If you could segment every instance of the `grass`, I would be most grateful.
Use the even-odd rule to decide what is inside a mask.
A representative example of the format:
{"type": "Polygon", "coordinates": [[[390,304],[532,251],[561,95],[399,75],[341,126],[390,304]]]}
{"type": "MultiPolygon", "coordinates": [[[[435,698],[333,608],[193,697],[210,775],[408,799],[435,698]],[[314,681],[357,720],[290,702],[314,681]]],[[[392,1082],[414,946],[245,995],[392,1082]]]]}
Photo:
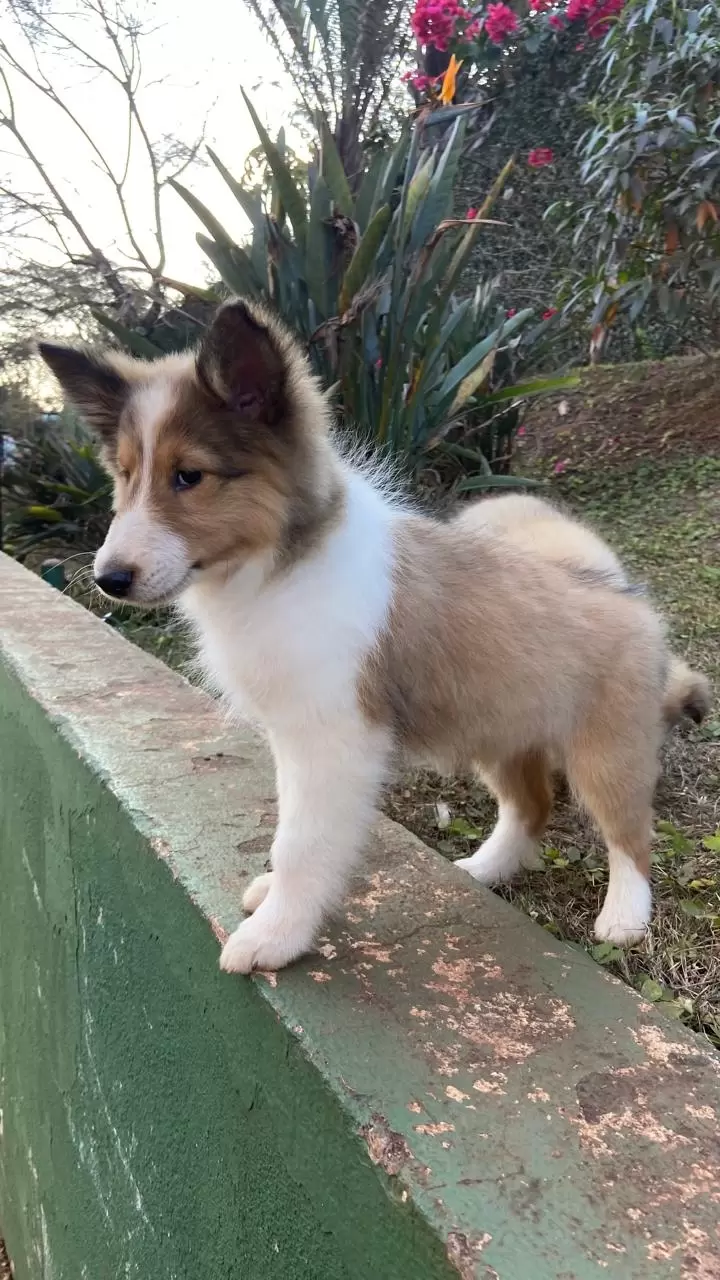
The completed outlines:
{"type": "MultiPolygon", "coordinates": [[[[567,794],[559,794],[544,848],[544,868],[498,890],[554,935],[586,947],[597,960],[641,991],[643,995],[720,1045],[720,721],[716,711],[701,729],[676,730],[666,748],[656,806],[657,820],[654,864],[655,913],[649,939],[625,952],[607,944],[595,945],[591,932],[607,883],[607,864],[601,839],[567,794]]],[[[720,464],[717,458],[683,458],[659,463],[647,461],[619,470],[578,472],[554,482],[551,491],[606,535],[638,580],[647,582],[669,621],[674,646],[720,686],[720,464]]],[[[445,781],[428,774],[416,774],[391,793],[388,812],[450,858],[466,856],[493,828],[495,804],[480,785],[471,780],[445,781]]]]}

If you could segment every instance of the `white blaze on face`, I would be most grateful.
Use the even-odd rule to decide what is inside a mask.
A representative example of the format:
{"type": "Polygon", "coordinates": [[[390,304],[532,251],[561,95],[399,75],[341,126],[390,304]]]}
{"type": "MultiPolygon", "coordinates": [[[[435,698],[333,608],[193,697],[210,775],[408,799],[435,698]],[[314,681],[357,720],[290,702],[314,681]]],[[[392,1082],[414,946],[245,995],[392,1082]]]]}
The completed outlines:
{"type": "Polygon", "coordinates": [[[174,389],[171,377],[153,382],[135,391],[133,398],[134,417],[142,433],[142,472],[139,483],[135,487],[131,504],[114,517],[105,541],[95,557],[94,574],[97,579],[116,570],[130,570],[133,574],[133,584],[127,599],[134,603],[153,603],[175,595],[184,584],[192,568],[188,548],[184,540],[164,524],[152,506],[154,447],[157,430],[172,406],[174,389]]]}

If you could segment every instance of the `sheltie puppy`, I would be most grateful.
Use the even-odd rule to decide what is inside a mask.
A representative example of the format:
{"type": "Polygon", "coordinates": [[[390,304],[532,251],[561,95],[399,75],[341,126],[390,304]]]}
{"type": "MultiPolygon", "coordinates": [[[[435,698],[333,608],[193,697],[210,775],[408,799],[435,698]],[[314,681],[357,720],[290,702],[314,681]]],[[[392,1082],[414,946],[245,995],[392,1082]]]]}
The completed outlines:
{"type": "Polygon", "coordinates": [[[559,768],[599,826],[609,849],[609,887],[595,929],[597,938],[625,945],[643,938],[652,913],[649,874],[653,799],[664,732],[685,713],[699,721],[708,709],[708,683],[670,654],[662,621],[647,599],[632,588],[614,554],[590,530],[534,497],[507,497],[473,504],[445,521],[416,513],[377,472],[347,460],[332,437],[329,408],[297,345],[272,315],[240,299],[222,305],[197,350],[147,363],[111,350],[97,352],[43,344],[39,349],[69,398],[97,434],[115,486],[115,517],[93,565],[97,586],[111,598],[144,606],[174,602],[192,626],[208,683],[238,714],[257,720],[269,739],[277,770],[279,817],[269,871],[250,884],[243,903],[249,915],[224,944],[220,965],[231,972],[283,967],[310,948],[327,912],[338,905],[368,836],[384,786],[401,756],[443,772],[472,771],[483,779],[499,800],[498,825],[476,853],[456,864],[485,885],[535,864],[551,805],[551,772],[559,768]]]}

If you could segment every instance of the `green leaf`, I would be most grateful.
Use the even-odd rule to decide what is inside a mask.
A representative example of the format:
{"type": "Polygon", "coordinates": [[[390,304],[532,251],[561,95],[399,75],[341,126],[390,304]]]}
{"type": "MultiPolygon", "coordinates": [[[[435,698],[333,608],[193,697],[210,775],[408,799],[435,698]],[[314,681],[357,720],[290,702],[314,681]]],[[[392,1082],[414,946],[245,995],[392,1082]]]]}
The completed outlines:
{"type": "Polygon", "coordinates": [[[335,141],[327,125],[323,122],[321,134],[320,172],[326,183],[335,204],[340,213],[350,217],[354,217],[354,204],[349,184],[335,141]]]}
{"type": "Polygon", "coordinates": [[[55,509],[44,505],[31,505],[26,508],[24,514],[35,519],[42,519],[49,523],[62,523],[65,517],[62,513],[55,509]]]}
{"type": "Polygon", "coordinates": [[[644,979],[639,989],[643,998],[654,1003],[663,1000],[665,992],[663,987],[654,979],[649,977],[644,979]]]}
{"type": "Polygon", "coordinates": [[[506,475],[482,474],[484,475],[467,477],[458,484],[456,492],[461,493],[497,488],[515,488],[522,489],[543,487],[543,482],[533,479],[525,478],[518,476],[506,475]]]}
{"type": "Polygon", "coordinates": [[[593,946],[590,950],[591,955],[599,964],[608,964],[621,959],[624,953],[621,948],[609,942],[604,942],[593,946]]]}
{"type": "Polygon", "coordinates": [[[218,271],[223,281],[231,292],[240,296],[255,295],[259,292],[257,277],[246,253],[238,246],[232,246],[231,250],[199,233],[196,237],[198,245],[209,258],[218,271]]]}
{"type": "Polygon", "coordinates": [[[718,912],[712,910],[704,903],[697,899],[686,899],[680,901],[679,905],[681,910],[687,915],[694,918],[707,919],[714,919],[718,912]]]}
{"type": "Polygon", "coordinates": [[[211,159],[232,192],[251,223],[255,226],[259,218],[264,219],[261,201],[256,193],[248,191],[234,178],[210,146],[206,149],[211,159]]]}
{"type": "Polygon", "coordinates": [[[341,315],[345,312],[371,272],[381,245],[384,239],[391,220],[391,211],[389,205],[383,205],[375,214],[358,244],[346,271],[341,288],[339,306],[341,315]]]}
{"type": "Polygon", "coordinates": [[[443,221],[452,213],[453,195],[458,165],[462,152],[465,136],[465,121],[457,119],[433,175],[426,198],[418,212],[412,232],[411,249],[418,249],[443,221]]]}
{"type": "Polygon", "coordinates": [[[720,832],[714,835],[703,839],[702,843],[705,848],[712,852],[720,853],[720,832]]]}
{"type": "Polygon", "coordinates": [[[496,349],[492,349],[475,369],[462,381],[452,402],[449,412],[451,417],[481,388],[490,376],[495,362],[496,354],[496,349]]]}
{"type": "Polygon", "coordinates": [[[504,387],[484,397],[484,404],[492,404],[501,403],[511,400],[548,394],[561,390],[569,390],[579,386],[581,379],[576,374],[554,377],[540,377],[527,382],[504,387]]]}
{"type": "Polygon", "coordinates": [[[258,134],[270,168],[276,183],[282,204],[292,224],[295,237],[300,244],[304,246],[307,223],[307,209],[305,200],[296,187],[289,168],[283,159],[277,146],[270,138],[245,91],[241,88],[241,92],[258,134]]]}
{"type": "Polygon", "coordinates": [[[532,314],[532,309],[524,309],[511,318],[476,345],[450,370],[439,390],[433,398],[438,407],[451,400],[458,386],[477,365],[485,358],[488,353],[510,337],[532,314]]]}
{"type": "Polygon", "coordinates": [[[328,319],[335,311],[335,292],[332,286],[332,234],[326,220],[331,216],[331,194],[323,177],[318,177],[313,190],[309,223],[307,232],[305,261],[307,285],[311,297],[317,307],[322,319],[328,319]]]}
{"type": "Polygon", "coordinates": [[[126,327],[113,318],[98,310],[91,308],[91,313],[96,321],[110,332],[114,334],[133,355],[139,358],[150,360],[156,359],[163,355],[163,351],[143,335],[126,327]]]}
{"type": "Polygon", "coordinates": [[[169,184],[183,199],[203,223],[215,241],[227,249],[233,247],[234,241],[206,206],[191,192],[177,180],[171,177],[169,184]]]}
{"type": "Polygon", "coordinates": [[[445,829],[446,833],[472,840],[482,839],[482,833],[474,826],[465,819],[461,817],[457,817],[451,821],[445,829]]]}
{"type": "Polygon", "coordinates": [[[425,196],[430,186],[433,168],[433,160],[430,155],[415,171],[410,182],[400,235],[399,243],[403,244],[408,234],[417,210],[425,196]]]}
{"type": "Polygon", "coordinates": [[[386,163],[385,155],[380,151],[372,160],[361,182],[355,203],[355,217],[361,232],[364,232],[372,217],[373,209],[377,207],[375,197],[386,163]]]}

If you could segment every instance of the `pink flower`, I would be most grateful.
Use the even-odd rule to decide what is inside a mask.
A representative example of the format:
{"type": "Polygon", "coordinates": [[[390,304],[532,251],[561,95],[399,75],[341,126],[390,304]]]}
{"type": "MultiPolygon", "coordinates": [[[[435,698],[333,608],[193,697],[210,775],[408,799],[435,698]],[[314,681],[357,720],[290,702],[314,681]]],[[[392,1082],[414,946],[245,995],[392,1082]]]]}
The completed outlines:
{"type": "Polygon", "coordinates": [[[530,0],[529,8],[531,12],[541,13],[552,7],[556,0],[530,0]]]}
{"type": "Polygon", "coordinates": [[[522,424],[517,430],[517,437],[524,437],[526,434],[526,427],[522,424]]]}
{"type": "Polygon", "coordinates": [[[511,308],[506,310],[506,318],[509,319],[514,317],[517,313],[517,308],[511,308]]]}
{"type": "Polygon", "coordinates": [[[551,27],[556,31],[560,31],[564,30],[564,23],[562,17],[554,14],[549,17],[548,22],[551,27]]]}
{"type": "Polygon", "coordinates": [[[542,315],[542,320],[549,320],[558,313],[558,308],[552,307],[544,311],[542,315]]]}
{"type": "Polygon", "coordinates": [[[383,365],[383,361],[382,357],[378,357],[376,361],[375,362],[375,368],[377,369],[381,369],[383,365]]]}
{"type": "Polygon", "coordinates": [[[569,464],[569,458],[561,461],[556,462],[553,468],[553,474],[558,475],[562,475],[566,471],[569,464]]]}
{"type": "Polygon", "coordinates": [[[504,3],[488,4],[486,16],[485,27],[489,40],[493,43],[499,45],[504,43],[506,37],[517,31],[519,25],[517,15],[504,3]]]}
{"type": "Polygon", "coordinates": [[[425,91],[428,87],[430,82],[428,75],[418,74],[413,77],[410,81],[410,83],[417,92],[425,91]]]}
{"type": "Polygon", "coordinates": [[[441,51],[446,50],[454,35],[460,7],[454,0],[416,0],[415,8],[411,17],[411,27],[417,39],[422,45],[433,46],[441,51]]]}
{"type": "Polygon", "coordinates": [[[547,147],[537,147],[529,152],[527,162],[530,167],[539,168],[552,164],[554,160],[554,154],[551,148],[547,147]]]}
{"type": "Polygon", "coordinates": [[[572,22],[589,17],[592,13],[595,7],[596,0],[569,0],[567,7],[566,14],[568,21],[572,22]]]}
{"type": "Polygon", "coordinates": [[[604,34],[609,28],[611,18],[623,9],[626,0],[569,0],[566,12],[568,20],[572,22],[582,20],[586,22],[588,33],[593,37],[598,37],[604,34]]]}
{"type": "Polygon", "coordinates": [[[476,218],[478,214],[478,209],[474,207],[470,207],[466,212],[465,217],[467,219],[472,220],[476,218]]]}
{"type": "Polygon", "coordinates": [[[482,29],[482,22],[476,19],[468,25],[464,34],[466,39],[473,40],[478,37],[482,29]]]}

